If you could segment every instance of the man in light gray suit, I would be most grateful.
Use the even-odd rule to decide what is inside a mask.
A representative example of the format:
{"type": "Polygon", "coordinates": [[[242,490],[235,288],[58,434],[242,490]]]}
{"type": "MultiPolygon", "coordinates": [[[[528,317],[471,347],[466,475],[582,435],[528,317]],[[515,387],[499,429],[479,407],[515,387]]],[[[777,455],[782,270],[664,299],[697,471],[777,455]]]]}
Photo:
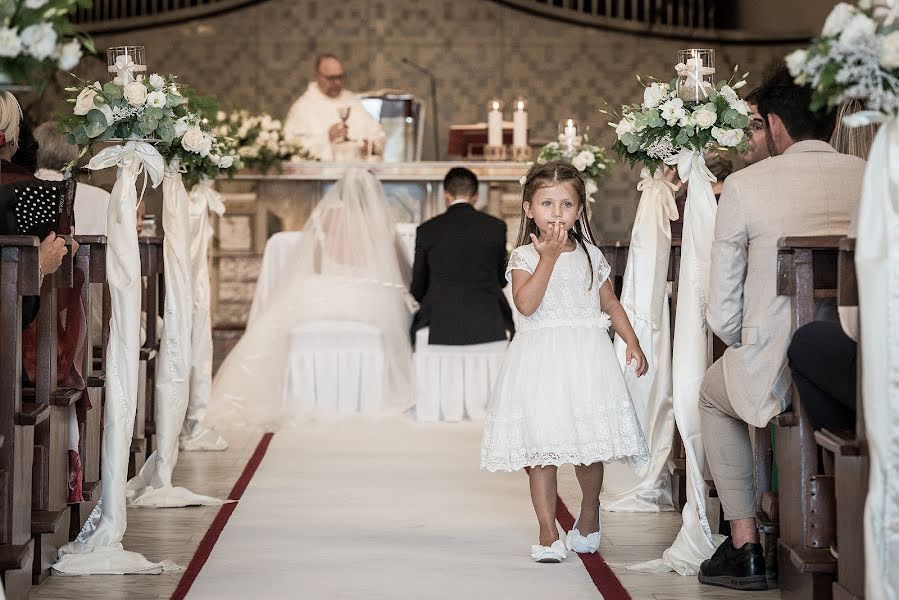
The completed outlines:
{"type": "Polygon", "coordinates": [[[701,426],[708,462],[726,517],[731,526],[731,535],[700,568],[700,582],[738,589],[767,589],[764,558],[755,524],[756,511],[752,472],[753,458],[747,424],[763,428],[789,405],[789,372],[786,353],[791,331],[790,299],[776,292],[777,241],[789,235],[845,235],[860,197],[864,160],[838,153],[827,143],[835,123],[833,114],[810,113],[810,89],[795,84],[785,68],[775,73],[758,92],[758,109],[765,122],[771,156],[732,175],[725,182],[717,213],[711,263],[707,320],[711,330],[729,346],[722,357],[708,369],[703,382],[700,399],[701,426]]]}

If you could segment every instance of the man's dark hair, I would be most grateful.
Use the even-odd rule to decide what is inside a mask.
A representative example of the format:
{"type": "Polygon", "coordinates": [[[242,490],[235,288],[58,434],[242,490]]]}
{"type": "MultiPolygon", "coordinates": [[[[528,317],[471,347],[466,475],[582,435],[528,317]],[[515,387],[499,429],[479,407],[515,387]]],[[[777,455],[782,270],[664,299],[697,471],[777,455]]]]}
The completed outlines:
{"type": "Polygon", "coordinates": [[[325,53],[317,56],[315,62],[315,72],[318,73],[322,62],[327,59],[332,59],[340,61],[336,55],[329,53],[325,53]]]}
{"type": "Polygon", "coordinates": [[[444,179],[443,184],[444,190],[451,195],[457,198],[469,198],[476,194],[478,190],[478,180],[476,175],[469,169],[460,167],[453,167],[447,174],[444,179]]]}
{"type": "Polygon", "coordinates": [[[754,104],[758,107],[759,101],[759,96],[761,89],[760,87],[756,87],[744,98],[747,103],[754,104]]]}
{"type": "Polygon", "coordinates": [[[823,109],[817,112],[812,112],[809,107],[811,102],[812,90],[807,86],[801,86],[795,83],[786,66],[782,66],[771,75],[758,90],[758,111],[767,124],[769,114],[775,114],[781,119],[791,138],[796,141],[810,139],[829,140],[834,129],[836,116],[832,109],[823,109]]]}

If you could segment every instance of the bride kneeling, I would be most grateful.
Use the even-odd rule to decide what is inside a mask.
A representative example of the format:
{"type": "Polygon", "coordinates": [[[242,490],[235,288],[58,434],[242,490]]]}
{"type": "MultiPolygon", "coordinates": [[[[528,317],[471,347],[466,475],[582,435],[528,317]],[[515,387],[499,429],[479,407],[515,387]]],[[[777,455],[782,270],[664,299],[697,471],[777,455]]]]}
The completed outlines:
{"type": "Polygon", "coordinates": [[[296,419],[323,413],[316,406],[316,390],[335,389],[350,374],[339,371],[341,363],[327,375],[332,382],[299,382],[290,373],[296,342],[304,332],[317,331],[319,339],[333,345],[337,339],[352,342],[352,331],[375,331],[383,357],[383,375],[376,385],[359,384],[360,405],[369,413],[401,413],[413,404],[411,351],[408,335],[411,315],[404,299],[405,290],[395,231],[386,195],[379,181],[365,169],[349,169],[314,209],[304,229],[296,255],[264,313],[257,315],[221,366],[214,379],[207,421],[222,429],[249,426],[275,430],[296,419]]]}

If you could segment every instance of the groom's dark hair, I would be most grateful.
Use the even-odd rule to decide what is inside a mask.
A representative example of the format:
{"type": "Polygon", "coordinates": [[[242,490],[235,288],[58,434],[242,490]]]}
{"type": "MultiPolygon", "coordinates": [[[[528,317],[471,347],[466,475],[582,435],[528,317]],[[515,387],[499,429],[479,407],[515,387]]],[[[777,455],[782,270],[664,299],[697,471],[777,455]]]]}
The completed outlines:
{"type": "Polygon", "coordinates": [[[758,110],[767,125],[769,114],[776,114],[782,121],[791,138],[796,141],[809,139],[830,140],[835,124],[835,111],[828,107],[815,112],[810,109],[812,90],[808,86],[796,84],[785,65],[772,73],[757,91],[758,110]]]}
{"type": "Polygon", "coordinates": [[[444,179],[443,184],[444,190],[451,195],[457,198],[470,198],[478,192],[478,178],[471,170],[461,167],[453,167],[447,174],[444,179]]]}

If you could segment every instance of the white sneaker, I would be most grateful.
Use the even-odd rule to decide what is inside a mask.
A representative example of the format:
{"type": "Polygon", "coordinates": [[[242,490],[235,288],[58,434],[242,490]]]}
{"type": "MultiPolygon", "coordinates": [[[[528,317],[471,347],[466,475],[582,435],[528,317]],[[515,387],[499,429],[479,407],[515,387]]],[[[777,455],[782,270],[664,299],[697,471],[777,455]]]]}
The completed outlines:
{"type": "Polygon", "coordinates": [[[567,557],[565,545],[561,540],[556,540],[551,546],[533,545],[531,551],[531,556],[533,560],[539,563],[559,563],[567,557]]]}
{"type": "Polygon", "coordinates": [[[599,530],[584,537],[577,528],[579,519],[576,520],[572,530],[568,532],[565,543],[566,549],[579,553],[595,553],[599,550],[601,535],[601,508],[598,513],[599,526],[599,530]]]}

